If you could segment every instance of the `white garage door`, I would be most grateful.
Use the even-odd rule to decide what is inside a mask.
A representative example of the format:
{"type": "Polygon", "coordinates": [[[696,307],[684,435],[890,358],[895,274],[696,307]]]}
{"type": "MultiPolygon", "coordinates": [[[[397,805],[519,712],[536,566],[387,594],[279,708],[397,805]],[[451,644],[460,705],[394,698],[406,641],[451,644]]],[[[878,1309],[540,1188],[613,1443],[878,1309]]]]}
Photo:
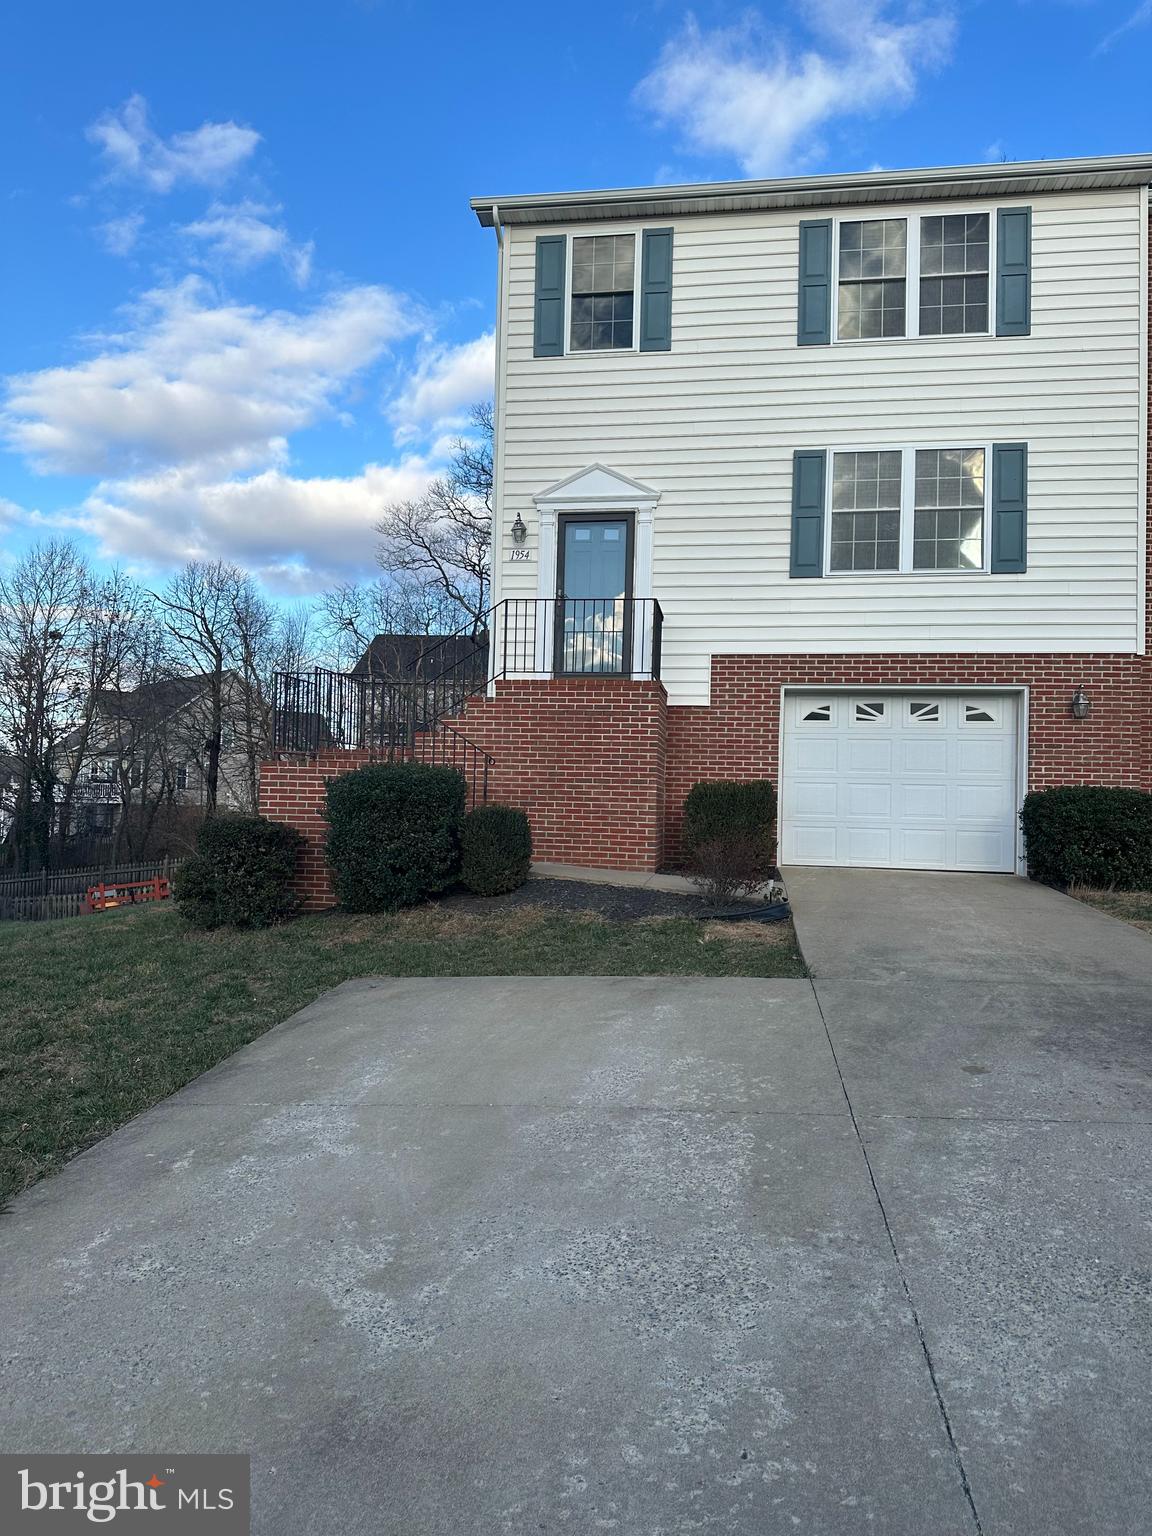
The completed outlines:
{"type": "Polygon", "coordinates": [[[780,807],[782,863],[1013,872],[1015,868],[1017,812],[1017,702],[1014,696],[878,694],[787,694],[785,701],[784,761],[780,807]]]}

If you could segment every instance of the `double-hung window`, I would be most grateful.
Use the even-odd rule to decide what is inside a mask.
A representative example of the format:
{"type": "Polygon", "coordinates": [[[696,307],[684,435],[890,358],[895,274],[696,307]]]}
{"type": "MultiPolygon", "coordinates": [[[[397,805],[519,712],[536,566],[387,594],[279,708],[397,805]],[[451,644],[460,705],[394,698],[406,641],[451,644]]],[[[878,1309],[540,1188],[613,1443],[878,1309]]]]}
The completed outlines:
{"type": "Polygon", "coordinates": [[[989,333],[991,316],[991,216],[986,212],[838,221],[836,245],[836,338],[841,341],[989,333]]]}
{"type": "Polygon", "coordinates": [[[629,349],[633,348],[636,259],[636,236],[632,233],[573,236],[571,243],[572,269],[569,332],[569,350],[573,352],[629,349]]]}
{"type": "Polygon", "coordinates": [[[826,567],[830,573],[985,570],[986,446],[963,447],[834,451],[831,456],[826,567]]]}

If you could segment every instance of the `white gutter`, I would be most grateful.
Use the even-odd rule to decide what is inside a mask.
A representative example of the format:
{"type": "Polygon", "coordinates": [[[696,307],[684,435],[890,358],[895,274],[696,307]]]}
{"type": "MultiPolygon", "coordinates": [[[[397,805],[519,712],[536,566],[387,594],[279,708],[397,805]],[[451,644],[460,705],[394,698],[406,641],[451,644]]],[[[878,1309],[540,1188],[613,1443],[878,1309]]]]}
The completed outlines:
{"type": "Polygon", "coordinates": [[[498,203],[503,223],[546,222],[585,217],[658,217],[666,214],[797,206],[817,206],[852,202],[891,201],[981,194],[1001,196],[1152,184],[1152,152],[1126,155],[846,173],[833,175],[562,192],[472,199],[470,204],[482,225],[490,226],[498,203]]]}

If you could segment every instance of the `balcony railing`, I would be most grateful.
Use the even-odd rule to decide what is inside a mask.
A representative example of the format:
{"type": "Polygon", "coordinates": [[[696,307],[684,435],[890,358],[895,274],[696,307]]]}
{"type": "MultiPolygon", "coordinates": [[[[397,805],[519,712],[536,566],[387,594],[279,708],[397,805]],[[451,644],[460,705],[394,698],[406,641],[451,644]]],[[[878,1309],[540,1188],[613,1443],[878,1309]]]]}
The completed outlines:
{"type": "Polygon", "coordinates": [[[492,678],[523,676],[618,677],[636,680],[659,679],[663,618],[659,602],[653,598],[616,598],[506,599],[493,610],[491,674],[492,678]]]}

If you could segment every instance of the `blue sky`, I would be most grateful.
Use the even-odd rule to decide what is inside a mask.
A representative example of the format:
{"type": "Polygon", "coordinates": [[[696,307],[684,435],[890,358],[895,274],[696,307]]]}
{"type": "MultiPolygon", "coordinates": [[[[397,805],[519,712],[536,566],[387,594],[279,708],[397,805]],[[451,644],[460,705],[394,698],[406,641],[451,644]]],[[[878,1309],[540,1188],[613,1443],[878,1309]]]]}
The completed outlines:
{"type": "Polygon", "coordinates": [[[152,577],[190,556],[227,556],[256,571],[273,594],[302,594],[372,570],[372,520],[390,498],[419,493],[489,379],[495,247],[466,207],[474,194],[1147,150],[1152,148],[1152,0],[985,0],[982,4],[815,0],[760,6],[600,3],[574,8],[381,0],[18,0],[0,13],[0,559],[55,531],[76,535],[95,556],[152,577]]]}

